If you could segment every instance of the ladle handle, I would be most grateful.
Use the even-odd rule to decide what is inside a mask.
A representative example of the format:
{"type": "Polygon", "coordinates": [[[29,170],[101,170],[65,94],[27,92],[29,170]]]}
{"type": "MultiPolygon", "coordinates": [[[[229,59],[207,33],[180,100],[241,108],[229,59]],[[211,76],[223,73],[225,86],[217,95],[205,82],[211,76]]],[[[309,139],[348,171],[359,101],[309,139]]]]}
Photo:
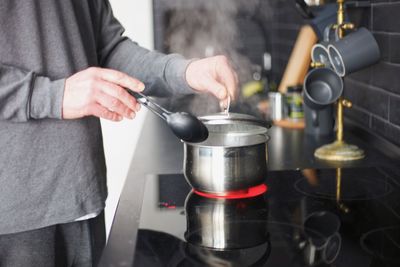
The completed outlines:
{"type": "Polygon", "coordinates": [[[155,103],[151,100],[145,95],[139,92],[135,92],[131,90],[128,89],[127,92],[137,99],[138,102],[144,106],[164,120],[168,121],[167,120],[167,116],[171,113],[159,105],[155,103]]]}

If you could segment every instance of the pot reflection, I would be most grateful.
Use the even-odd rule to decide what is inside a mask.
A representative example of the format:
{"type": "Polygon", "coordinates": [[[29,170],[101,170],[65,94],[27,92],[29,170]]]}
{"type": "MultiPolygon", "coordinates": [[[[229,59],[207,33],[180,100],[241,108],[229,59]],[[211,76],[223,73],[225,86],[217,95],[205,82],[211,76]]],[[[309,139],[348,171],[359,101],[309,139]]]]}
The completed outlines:
{"type": "Polygon", "coordinates": [[[191,245],[190,243],[187,243],[185,249],[185,255],[186,257],[183,266],[188,266],[195,267],[199,266],[204,267],[204,266],[215,267],[227,267],[225,266],[234,267],[257,266],[265,266],[266,262],[267,262],[270,255],[271,246],[268,240],[266,243],[259,245],[255,247],[245,249],[225,250],[218,250],[191,245]]]}
{"type": "Polygon", "coordinates": [[[192,245],[221,250],[250,248],[268,242],[268,236],[267,222],[268,216],[268,205],[263,194],[252,198],[234,199],[219,199],[202,197],[192,192],[188,195],[185,203],[185,207],[187,223],[187,230],[185,233],[185,240],[192,245]]]}
{"type": "Polygon", "coordinates": [[[268,205],[264,194],[252,197],[236,199],[208,198],[192,192],[187,197],[185,204],[186,217],[187,221],[187,229],[185,233],[185,238],[187,242],[185,252],[190,260],[202,266],[258,266],[267,261],[271,250],[267,225],[268,213],[268,205]]]}

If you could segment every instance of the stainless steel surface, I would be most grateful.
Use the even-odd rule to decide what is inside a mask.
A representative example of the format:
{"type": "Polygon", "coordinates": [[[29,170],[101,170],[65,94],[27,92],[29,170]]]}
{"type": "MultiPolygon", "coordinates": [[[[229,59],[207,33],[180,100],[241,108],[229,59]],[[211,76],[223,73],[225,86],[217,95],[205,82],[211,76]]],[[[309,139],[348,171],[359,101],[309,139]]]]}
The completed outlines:
{"type": "Polygon", "coordinates": [[[282,120],[284,117],[284,103],[282,94],[278,92],[270,92],[269,94],[268,92],[269,104],[269,111],[270,119],[276,121],[282,120]]]}
{"type": "Polygon", "coordinates": [[[127,90],[130,94],[136,98],[138,102],[146,107],[156,115],[160,117],[162,119],[166,121],[167,120],[167,116],[172,113],[156,103],[155,101],[150,100],[150,98],[143,94],[139,92],[135,92],[130,90],[127,90]]]}
{"type": "Polygon", "coordinates": [[[194,245],[215,249],[239,249],[252,247],[268,242],[268,228],[266,222],[268,218],[268,206],[263,195],[251,198],[237,199],[215,199],[202,197],[194,193],[190,193],[187,198],[185,204],[185,210],[187,222],[187,229],[185,233],[185,239],[190,243],[194,245]]]}
{"type": "Polygon", "coordinates": [[[209,132],[209,138],[203,142],[199,143],[198,145],[210,147],[240,147],[257,144],[268,141],[267,130],[266,128],[258,126],[242,124],[233,124],[213,125],[205,124],[209,132]]]}
{"type": "Polygon", "coordinates": [[[258,185],[264,182],[267,172],[267,154],[266,143],[261,143],[256,145],[239,147],[206,147],[189,144],[185,144],[184,149],[184,174],[189,184],[194,188],[203,192],[218,193],[243,189],[258,185]]]}
{"type": "Polygon", "coordinates": [[[267,172],[267,148],[266,144],[268,140],[267,131],[266,127],[259,126],[259,121],[251,122],[251,116],[241,115],[232,115],[234,119],[230,120],[225,117],[218,116],[204,122],[209,131],[209,138],[205,141],[197,144],[189,143],[184,143],[184,174],[189,184],[194,188],[201,191],[220,194],[229,191],[244,189],[263,183],[267,172]]]}
{"type": "Polygon", "coordinates": [[[266,121],[258,119],[250,115],[234,113],[219,113],[198,118],[207,126],[209,134],[209,138],[203,142],[197,144],[197,145],[215,147],[239,147],[258,144],[268,141],[267,131],[270,126],[266,121]]]}
{"type": "Polygon", "coordinates": [[[223,113],[219,113],[200,117],[198,118],[204,123],[210,125],[217,125],[230,124],[237,123],[246,124],[257,125],[266,128],[270,128],[271,126],[270,124],[263,120],[261,120],[253,116],[247,114],[235,113],[229,113],[221,112],[223,113]]]}
{"type": "Polygon", "coordinates": [[[228,95],[228,99],[226,108],[224,108],[224,113],[227,115],[229,115],[229,112],[231,103],[231,99],[230,95],[228,95]]]}

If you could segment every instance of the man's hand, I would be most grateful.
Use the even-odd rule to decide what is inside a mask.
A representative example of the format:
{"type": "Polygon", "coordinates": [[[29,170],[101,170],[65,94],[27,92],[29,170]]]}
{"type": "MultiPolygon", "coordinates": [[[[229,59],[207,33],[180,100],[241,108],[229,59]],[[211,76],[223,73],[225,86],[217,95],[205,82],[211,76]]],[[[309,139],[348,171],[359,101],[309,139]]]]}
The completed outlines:
{"type": "Polygon", "coordinates": [[[194,89],[201,92],[210,92],[222,102],[225,107],[227,106],[228,94],[232,100],[235,100],[238,93],[237,88],[238,80],[237,75],[229,63],[228,59],[224,56],[214,56],[216,57],[211,57],[194,61],[189,64],[186,71],[186,79],[189,85],[194,89]]]}
{"type": "Polygon", "coordinates": [[[93,115],[102,118],[114,121],[121,121],[123,117],[133,119],[136,113],[140,108],[140,104],[136,102],[136,99],[127,92],[125,88],[135,91],[141,91],[145,88],[143,83],[121,72],[113,70],[92,67],[77,73],[66,79],[63,102],[63,109],[62,114],[64,119],[75,119],[93,115]]]}

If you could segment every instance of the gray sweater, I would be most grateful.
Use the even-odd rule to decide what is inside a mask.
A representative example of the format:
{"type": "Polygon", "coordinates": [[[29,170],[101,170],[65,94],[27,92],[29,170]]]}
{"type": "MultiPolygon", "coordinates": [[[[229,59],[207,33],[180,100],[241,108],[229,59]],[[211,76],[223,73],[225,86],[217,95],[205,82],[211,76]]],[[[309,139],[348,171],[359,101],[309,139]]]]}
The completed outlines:
{"type": "Polygon", "coordinates": [[[146,85],[148,94],[179,93],[190,93],[191,90],[184,79],[184,72],[188,62],[177,55],[164,55],[143,49],[127,38],[122,37],[123,29],[113,16],[108,0],[0,0],[0,7],[0,215],[0,234],[19,232],[55,224],[69,222],[87,214],[102,211],[107,194],[105,162],[99,118],[91,117],[75,120],[61,120],[62,101],[65,79],[71,75],[90,66],[99,66],[123,71],[143,81],[146,85]]]}

